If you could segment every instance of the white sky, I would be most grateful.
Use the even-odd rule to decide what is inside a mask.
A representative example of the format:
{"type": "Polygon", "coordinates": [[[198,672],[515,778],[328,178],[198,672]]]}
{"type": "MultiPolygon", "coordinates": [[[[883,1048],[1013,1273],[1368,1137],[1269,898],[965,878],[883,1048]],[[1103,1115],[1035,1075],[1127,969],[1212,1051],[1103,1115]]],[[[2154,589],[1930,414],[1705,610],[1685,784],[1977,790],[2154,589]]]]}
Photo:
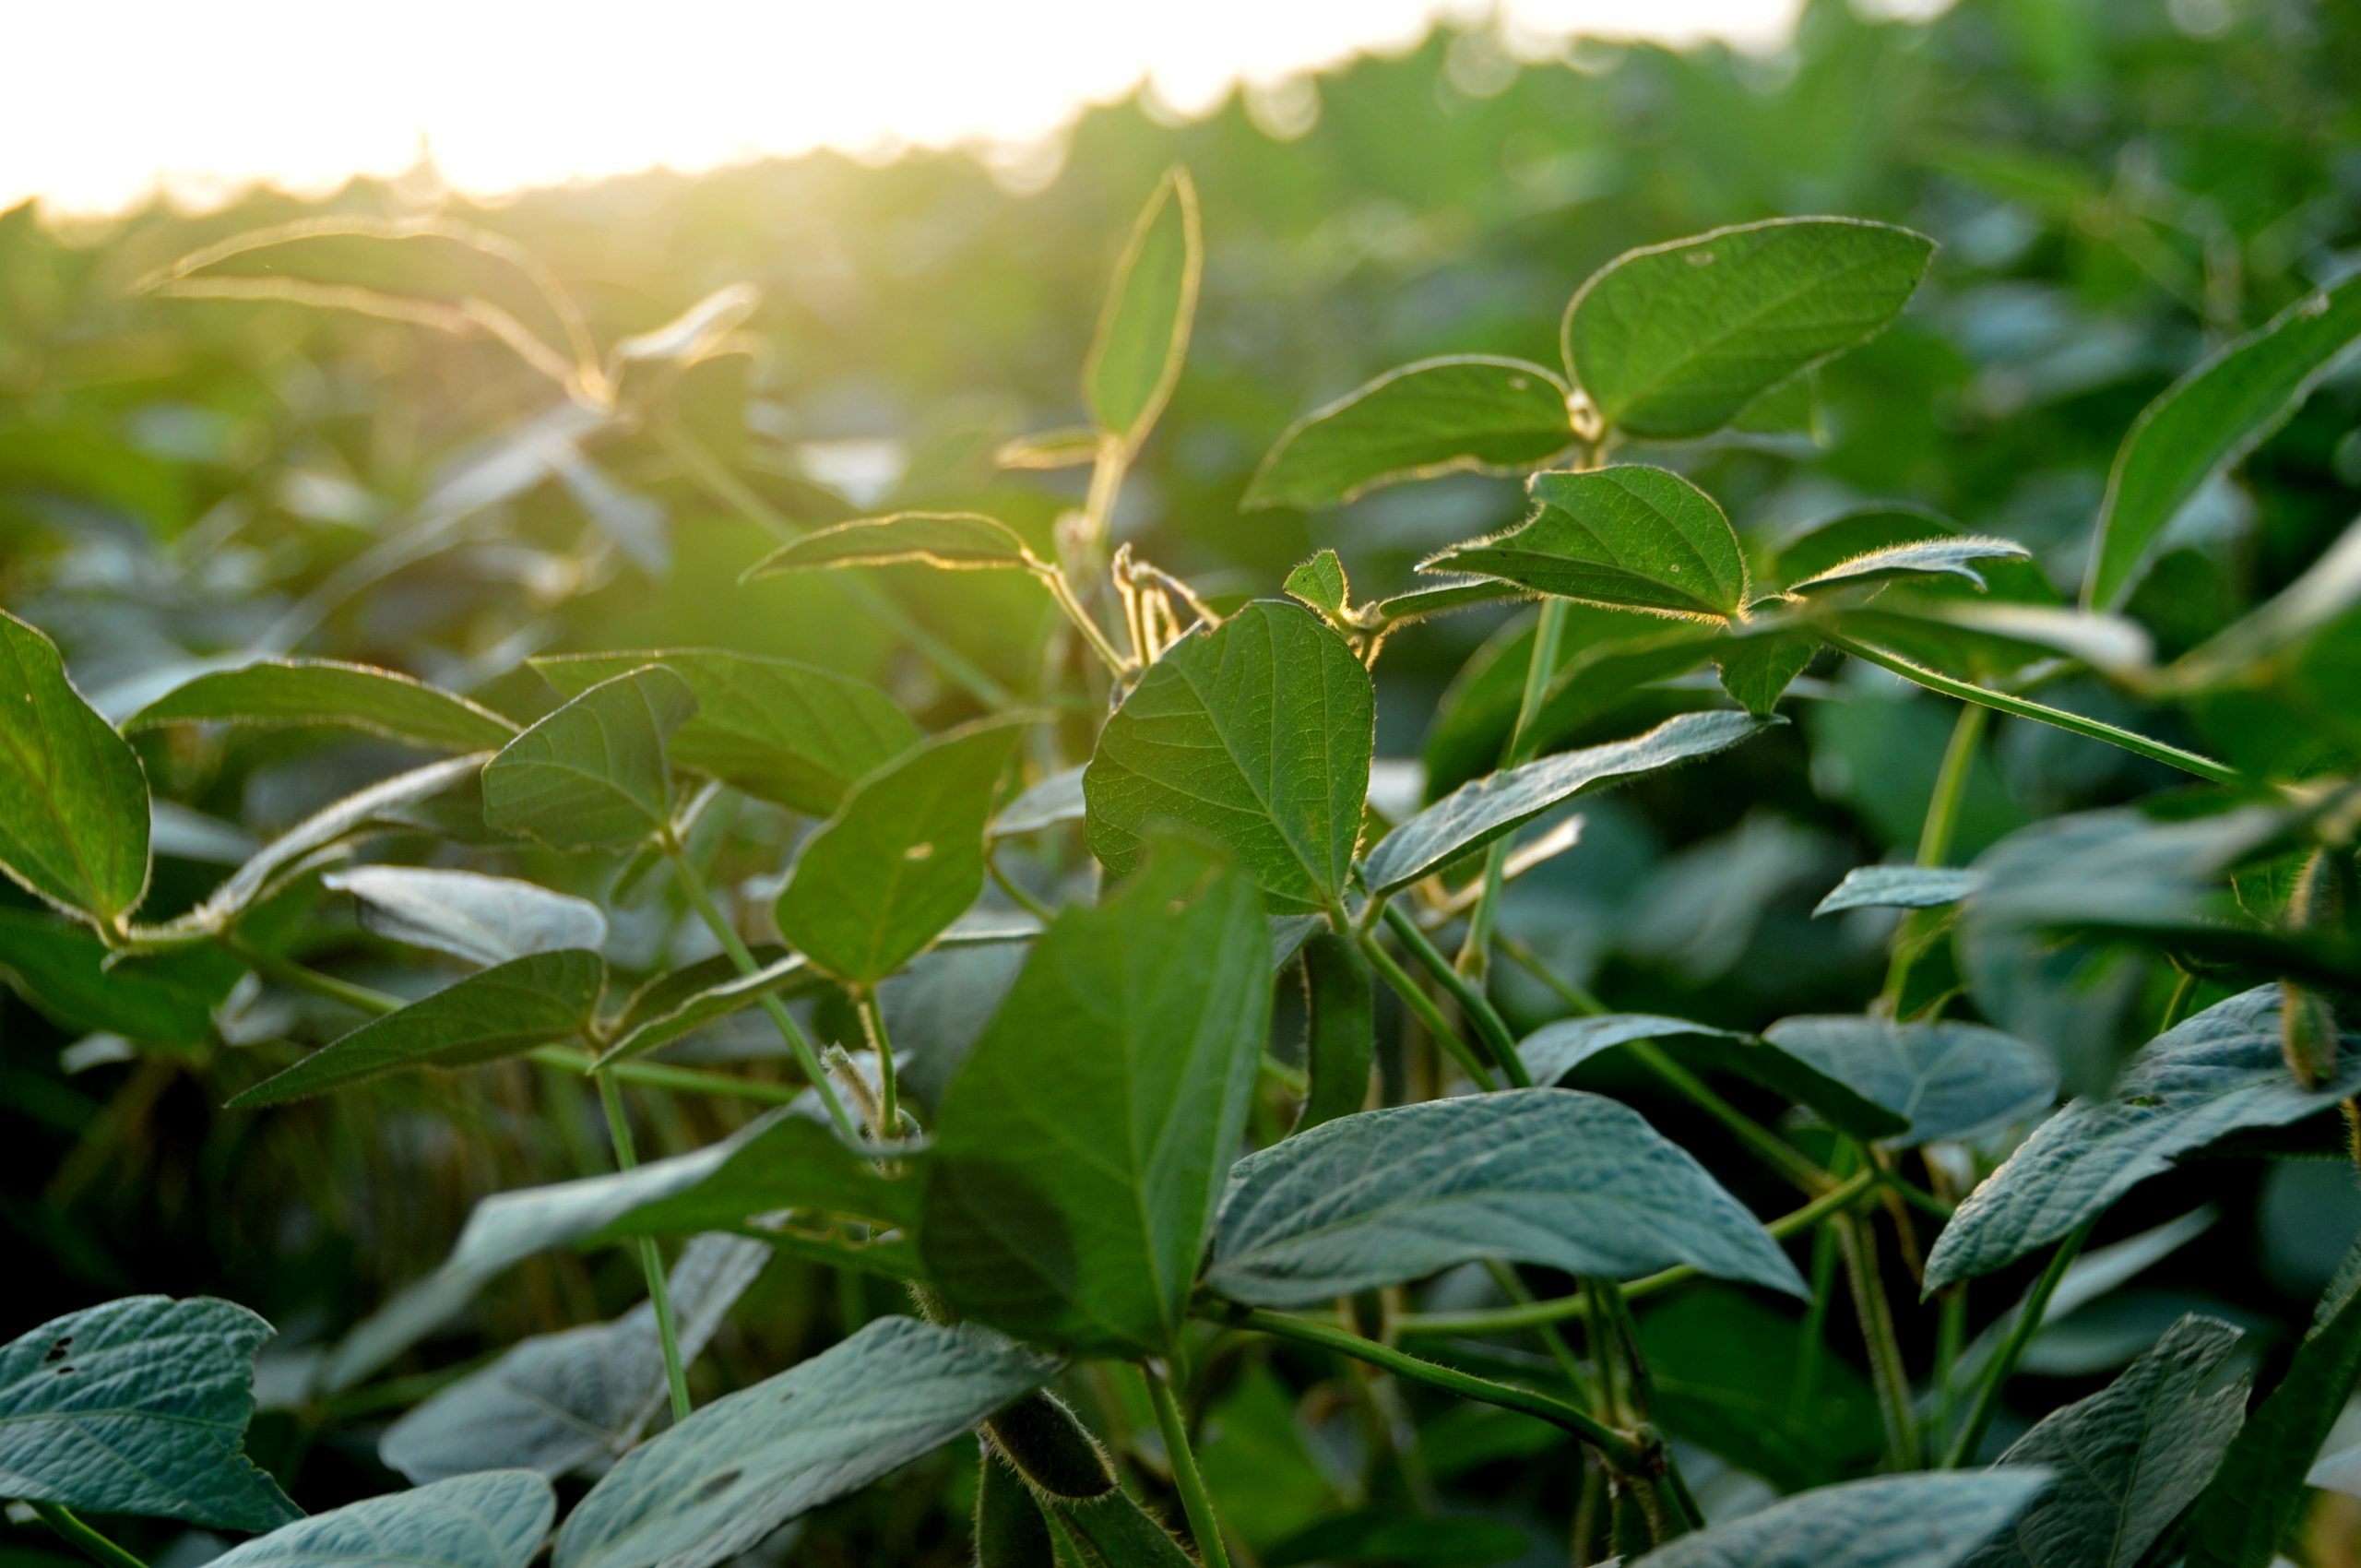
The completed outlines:
{"type": "MultiPolygon", "coordinates": [[[[1264,82],[1366,49],[1406,46],[1437,16],[1478,17],[1494,8],[1477,0],[24,0],[5,9],[7,69],[0,91],[0,209],[34,196],[55,214],[99,214],[136,203],[159,187],[190,204],[209,204],[257,179],[318,194],[356,173],[391,174],[412,165],[424,144],[454,186],[481,196],[662,164],[685,171],[825,144],[859,152],[905,142],[1035,141],[1086,103],[1121,96],[1145,76],[1174,108],[1204,108],[1239,79],[1264,82]]],[[[1709,33],[1765,46],[1785,37],[1798,0],[1500,0],[1499,13],[1535,44],[1571,31],[1685,40],[1709,33]]]]}

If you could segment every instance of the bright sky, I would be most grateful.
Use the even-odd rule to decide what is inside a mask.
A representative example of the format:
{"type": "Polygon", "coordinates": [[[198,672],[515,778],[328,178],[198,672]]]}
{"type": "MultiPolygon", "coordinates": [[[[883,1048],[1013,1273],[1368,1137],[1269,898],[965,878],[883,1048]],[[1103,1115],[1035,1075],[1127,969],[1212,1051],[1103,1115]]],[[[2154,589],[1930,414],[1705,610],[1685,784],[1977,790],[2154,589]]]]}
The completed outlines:
{"type": "MultiPolygon", "coordinates": [[[[859,152],[907,143],[1037,142],[1086,103],[1120,97],[1145,76],[1175,109],[1203,109],[1240,80],[1264,84],[1360,51],[1406,46],[1439,15],[1466,19],[1495,9],[1481,0],[66,0],[17,6],[7,23],[10,77],[0,96],[0,210],[35,195],[54,213],[101,214],[136,202],[160,186],[185,202],[208,205],[257,179],[319,194],[355,173],[392,174],[412,165],[424,144],[454,187],[481,196],[663,164],[684,171],[825,144],[859,152]]],[[[1711,33],[1758,46],[1775,45],[1792,23],[1795,0],[1499,0],[1520,52],[1539,53],[1571,31],[1685,41],[1711,33]]]]}

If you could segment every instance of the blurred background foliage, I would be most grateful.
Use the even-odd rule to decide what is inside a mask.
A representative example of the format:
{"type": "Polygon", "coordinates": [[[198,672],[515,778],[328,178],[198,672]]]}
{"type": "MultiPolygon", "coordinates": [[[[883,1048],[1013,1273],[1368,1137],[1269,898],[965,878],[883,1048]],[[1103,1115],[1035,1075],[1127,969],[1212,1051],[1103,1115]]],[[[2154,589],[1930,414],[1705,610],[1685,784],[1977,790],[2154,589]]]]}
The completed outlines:
{"type": "MultiPolygon", "coordinates": [[[[1266,594],[1313,548],[1335,546],[1366,594],[1406,588],[1415,558],[1518,515],[1513,483],[1472,477],[1406,488],[1318,516],[1238,509],[1253,466],[1289,420],[1400,362],[1477,350],[1554,362],[1558,315],[1578,280],[1622,250],[1735,221],[1826,211],[1908,223],[1944,247],[1904,323],[1821,377],[1818,436],[1737,436],[1682,457],[1756,547],[1862,501],[1903,501],[2025,542],[2070,593],[2118,442],[2142,406],[2206,351],[2350,268],[2361,243],[2361,12],[2343,0],[1973,0],[1924,25],[1815,0],[1779,54],[1577,43],[1561,62],[1521,63],[1481,27],[1239,99],[1186,125],[1135,101],[1084,115],[1053,177],[1019,191],[965,154],[914,154],[880,167],[825,154],[685,177],[655,172],[471,208],[422,172],[313,206],[266,194],[196,218],[160,208],[64,238],[26,208],[0,216],[0,602],[57,637],[83,690],[117,719],[213,658],[257,648],[382,662],[525,719],[555,701],[523,658],[560,650],[710,644],[811,660],[885,683],[931,728],[974,707],[826,574],[734,584],[780,530],[919,505],[991,511],[1043,541],[1079,476],[998,470],[1002,442],[1081,417],[1077,372],[1121,234],[1160,172],[1186,162],[1202,195],[1208,264],[1187,373],[1121,499],[1117,533],[1217,596],[1266,594]],[[735,283],[761,291],[738,352],[632,374],[621,416],[588,414],[494,340],[279,302],[163,299],[138,287],[158,267],[232,233],[305,217],[432,212],[483,226],[541,258],[606,350],[735,283]]],[[[288,998],[229,992],[236,965],[194,958],[169,979],[223,1012],[219,1036],[136,1057],[112,1038],[106,980],[70,1015],[0,993],[6,1223],[19,1324],[130,1289],[227,1295],[280,1325],[271,1366],[298,1367],[438,1259],[476,1196],[598,1167],[592,1111],[519,1065],[257,1116],[215,1110],[259,1049],[318,1032],[288,998]]],[[[1786,1013],[1850,1010],[1877,985],[1890,916],[1808,917],[1843,871],[1914,844],[1952,713],[1873,672],[1822,670],[1799,687],[1793,729],[1592,807],[1583,844],[1514,888],[1503,926],[1618,1005],[1753,1028],[1786,1013]]],[[[1204,1460],[1226,1515],[1265,1561],[1550,1561],[1514,1521],[1572,1484],[1573,1452],[1546,1428],[1476,1406],[1439,1415],[1418,1484],[1491,1520],[1439,1541],[1288,1538],[1360,1494],[1277,1358],[1223,1367],[1204,1460]]],[[[2361,476],[2361,379],[2349,369],[2186,516],[2130,608],[2170,658],[2287,582],[2350,521],[2361,476]]],[[[2212,1166],[2201,1180],[2228,1218],[2106,1316],[2053,1329],[2028,1368],[2079,1394],[2191,1303],[2260,1325],[2296,1324],[2361,1218],[2349,1170],[2212,1166]]],[[[255,1445],[315,1506],[384,1487],[373,1438],[391,1412],[520,1335],[589,1320],[633,1299],[626,1259],[538,1258],[425,1343],[338,1396],[279,1401],[255,1445]]],[[[219,735],[183,729],[139,737],[165,813],[151,918],[185,907],[266,834],[388,768],[398,749],[326,731],[219,735]]],[[[1382,758],[1484,756],[1514,705],[1481,677],[1525,619],[1490,611],[1404,631],[1380,668],[1382,758]]],[[[2110,748],[2005,721],[1965,802],[1964,853],[2041,815],[2141,796],[2169,778],[2110,748]]],[[[228,268],[499,304],[555,342],[563,326],[516,270],[459,243],[316,240],[228,268]]],[[[915,621],[1018,695],[1038,683],[1042,606],[1029,583],[901,569],[878,579],[915,621]]],[[[2348,625],[2260,689],[2213,701],[2174,738],[2269,769],[2361,683],[2361,635],[2348,625]]],[[[955,1562],[968,1469],[947,1458],[817,1516],[798,1562],[955,1562]]],[[[1845,1380],[1736,1454],[1729,1410],[1667,1413],[1675,1434],[1790,1486],[1844,1472],[1878,1436],[1865,1387],[1845,1380]]],[[[814,1269],[780,1263],[700,1374],[730,1381],[783,1364],[867,1307],[814,1269]]],[[[1651,1355],[1726,1385],[1793,1348],[1794,1323],[1761,1303],[1696,1294],[1647,1317],[1651,1355]]],[[[894,997],[922,1093],[974,1028],[1012,959],[988,952],[937,956],[894,997]]],[[[628,968],[702,953],[660,885],[616,892],[616,954],[628,968]]],[[[296,892],[272,916],[298,947],[371,951],[333,900],[296,892]]],[[[1743,1193],[1753,1177],[1681,1110],[1634,1083],[1633,1096],[1743,1193]]],[[[1711,694],[1674,688],[1619,702],[1578,739],[1619,736],[1711,694]]],[[[736,1113],[653,1095],[661,1146],[706,1141],[736,1113]]],[[[507,847],[508,865],[559,886],[617,873],[507,847]]],[[[2159,1219],[2189,1206],[2195,1177],[2170,1176],[2127,1206],[2159,1219]]],[[[1509,970],[1505,996],[1531,1023],[1559,1005],[1509,970]]],[[[684,1048],[684,1061],[762,1049],[726,1028],[684,1048]]],[[[2142,718],[2105,686],[2066,693],[2086,712],[2142,718]]],[[[0,887],[0,934],[24,927],[30,900],[0,887]]],[[[421,985],[386,952],[384,984],[421,985]]]]}

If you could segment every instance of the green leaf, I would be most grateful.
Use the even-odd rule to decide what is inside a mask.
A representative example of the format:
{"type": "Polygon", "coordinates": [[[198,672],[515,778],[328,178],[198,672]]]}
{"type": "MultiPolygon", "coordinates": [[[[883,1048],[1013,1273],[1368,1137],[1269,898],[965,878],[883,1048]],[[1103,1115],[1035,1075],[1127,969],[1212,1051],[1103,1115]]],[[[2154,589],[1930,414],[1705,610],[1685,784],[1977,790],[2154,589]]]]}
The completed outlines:
{"type": "Polygon", "coordinates": [[[2016,541],[1983,536],[1950,535],[1885,547],[1848,558],[1791,584],[1788,591],[1804,595],[1837,588],[1854,588],[1909,578],[1947,576],[1964,580],[1981,592],[1990,586],[1973,563],[1987,561],[2031,561],[2031,552],[2016,541]]]}
{"type": "Polygon", "coordinates": [[[112,1031],[136,1041],[171,1047],[198,1046],[213,1037],[213,1010],[225,1003],[243,971],[238,961],[210,948],[192,948],[154,956],[118,957],[88,927],[19,909],[0,909],[0,968],[35,1008],[77,1028],[112,1031]]]}
{"type": "Polygon", "coordinates": [[[1397,368],[1303,417],[1285,432],[1264,458],[1240,503],[1247,508],[1284,505],[1309,508],[1342,504],[1390,484],[1460,471],[1500,472],[1529,469],[1563,452],[1574,443],[1565,383],[1547,368],[1520,360],[1489,356],[1457,356],[1427,360],[1397,368]]]}
{"type": "Polygon", "coordinates": [[[1104,727],[1085,777],[1088,844],[1100,861],[1120,876],[1138,862],[1142,835],[1160,821],[1181,824],[1214,838],[1235,854],[1266,891],[1293,908],[1327,906],[1342,897],[1358,838],[1374,741],[1374,697],[1370,674],[1340,636],[1311,612],[1292,604],[1260,600],[1242,608],[1216,629],[1190,634],[1150,668],[1104,727]]]}
{"type": "Polygon", "coordinates": [[[1778,384],[1873,337],[1899,314],[1924,276],[1934,243],[1905,229],[1849,219],[1813,218],[1738,226],[1628,253],[1591,278],[1571,302],[1561,326],[1561,349],[1569,373],[1608,425],[1640,438],[1683,439],[1711,434],[1778,384]]]}
{"type": "Polygon", "coordinates": [[[793,1113],[768,1123],[733,1146],[708,1173],[621,1212],[588,1236],[592,1241],[647,1236],[666,1237],[725,1230],[766,1239],[782,1227],[756,1221],[785,1214],[795,1223],[813,1217],[853,1218],[884,1228],[912,1229],[918,1218],[919,1193],[915,1181],[884,1174],[872,1152],[850,1148],[826,1123],[793,1113]]]}
{"type": "Polygon", "coordinates": [[[1419,563],[1419,571],[1470,573],[1499,579],[1519,588],[1594,604],[1687,619],[1724,622],[1739,618],[1748,598],[1748,569],[1737,537],[1717,504],[1691,482],[1667,469],[1644,465],[1616,465],[1594,470],[1535,474],[1527,487],[1538,508],[1529,519],[1504,533],[1448,548],[1419,563]]]}
{"type": "Polygon", "coordinates": [[[356,901],[362,928],[388,940],[433,949],[485,966],[529,955],[572,948],[597,950],[604,945],[609,932],[605,916],[596,904],[519,880],[459,870],[370,864],[327,873],[321,884],[331,891],[349,893],[356,901]]]}
{"type": "Polygon", "coordinates": [[[531,1470],[502,1469],[453,1478],[412,1490],[365,1500],[288,1525],[211,1560],[226,1568],[527,1568],[538,1553],[554,1516],[556,1503],[548,1480],[531,1470]]]}
{"type": "Polygon", "coordinates": [[[1908,1134],[1882,1140],[1894,1147],[1962,1138],[2035,1117],[2054,1103],[2059,1084],[2056,1065],[2047,1052],[1994,1028],[1965,1023],[1897,1023],[1886,1018],[1855,1016],[1818,1016],[1784,1018],[1764,1031],[1764,1039],[1907,1121],[1908,1134]]]}
{"type": "Polygon", "coordinates": [[[634,845],[669,826],[673,802],[666,738],[697,709],[697,700],[682,677],[661,666],[651,666],[600,682],[530,727],[484,766],[482,784],[486,822],[498,830],[528,835],[560,850],[634,845]]]}
{"type": "Polygon", "coordinates": [[[683,365],[692,364],[721,350],[732,332],[753,314],[761,302],[760,290],[749,282],[730,284],[708,294],[670,321],[649,331],[624,339],[613,345],[614,357],[624,362],[668,362],[683,365]]]}
{"type": "Polygon", "coordinates": [[[215,723],[258,727],[337,726],[425,747],[464,753],[496,751],[516,737],[515,723],[461,696],[389,670],[325,659],[262,660],[243,668],[202,674],[140,709],[124,723],[126,731],[168,725],[215,723]]]}
{"type": "Polygon", "coordinates": [[[2296,302],[2262,327],[2222,349],[2169,387],[2140,414],[2118,453],[2102,506],[2084,604],[2116,609],[2123,602],[2173,517],[2203,485],[2283,426],[2361,337],[2361,276],[2296,302]]]}
{"type": "Polygon", "coordinates": [[[72,686],[54,645],[39,630],[0,611],[0,873],[65,911],[89,919],[104,930],[118,932],[146,893],[148,875],[149,804],[145,773],[131,748],[72,686]]]}
{"type": "Polygon", "coordinates": [[[2038,1467],[2056,1472],[2058,1481],[1968,1562],[1965,1568],[2132,1568],[2205,1487],[2243,1421],[2249,1374],[2228,1368],[2241,1332],[2225,1323],[2189,1314],[2106,1389],[2049,1413],[2001,1455],[1999,1467],[2038,1467]]]}
{"type": "Polygon", "coordinates": [[[587,1495],[558,1534],[553,1568],[708,1568],[737,1555],[790,1519],[868,1484],[949,1441],[1048,1379],[1055,1364],[993,1335],[971,1327],[940,1328],[908,1318],[888,1317],[871,1322],[852,1336],[769,1379],[713,1402],[625,1456],[587,1495]]]}
{"type": "Polygon", "coordinates": [[[1179,1332],[1227,1168],[1240,1140],[1268,1028],[1270,941],[1253,885],[1245,876],[1178,842],[1169,844],[1099,907],[1062,910],[942,1098],[919,1237],[930,1273],[963,1313],[1074,1353],[1133,1356],[1168,1352],[1179,1332]]]}
{"type": "Polygon", "coordinates": [[[1162,410],[1185,360],[1204,260],[1196,194],[1186,170],[1176,167],[1167,173],[1148,201],[1118,263],[1085,371],[1083,386],[1090,411],[1100,431],[1130,448],[1137,447],[1162,410]]]}
{"type": "Polygon", "coordinates": [[[1799,1491],[1848,1478],[1875,1464],[1884,1443],[1877,1399],[1869,1382],[1847,1360],[1810,1346],[1811,1328],[1784,1302],[1774,1301],[1741,1288],[1700,1282],[1638,1303],[1638,1338],[1652,1385],[1651,1417],[1675,1440],[1692,1443],[1786,1491],[1799,1491]],[[1813,1362],[1809,1385],[1799,1372],[1807,1359],[1813,1362]]]}
{"type": "Polygon", "coordinates": [[[1097,461],[1102,439],[1097,429],[1087,426],[1068,426],[1038,433],[1006,441],[994,451],[994,462],[1003,469],[1044,471],[1087,466],[1097,461]]]}
{"type": "Polygon", "coordinates": [[[1877,865],[1854,868],[1812,910],[1815,917],[1862,908],[1926,909],[1958,903],[1973,896],[1983,879],[1973,869],[1905,865],[1877,865]]]}
{"type": "Polygon", "coordinates": [[[974,1533],[976,1568],[1057,1568],[1057,1553],[1049,1525],[1031,1490],[1011,1467],[996,1458],[989,1449],[980,1449],[974,1533]]]}
{"type": "Polygon", "coordinates": [[[1603,1096],[1530,1088],[1367,1111],[1325,1123],[1237,1162],[1223,1203],[1207,1284],[1225,1297],[1253,1306],[1299,1306],[1417,1279],[1463,1263],[1491,1257],[1613,1279],[1631,1279],[1677,1264],[1800,1296],[1809,1294],[1792,1265],[1762,1224],[1689,1155],[1654,1131],[1634,1111],[1603,1096]]]}
{"type": "Polygon", "coordinates": [[[1724,750],[1778,722],[1725,709],[1679,715],[1632,739],[1552,755],[1473,780],[1395,828],[1370,853],[1363,875],[1372,894],[1392,894],[1584,792],[1724,750]]]}
{"type": "Polygon", "coordinates": [[[2167,672],[2167,680],[2177,691],[2201,690],[2250,674],[2269,659],[2343,617],[2361,598],[2361,521],[2356,521],[2293,583],[2177,660],[2167,672]]]}
{"type": "Polygon", "coordinates": [[[253,1408],[254,1356],[273,1332],[267,1322],[241,1307],[216,1299],[121,1298],[52,1320],[0,1348],[0,1496],[98,1512],[167,1517],[219,1528],[262,1532],[301,1515],[271,1479],[243,1455],[240,1444],[253,1408]]]}
{"type": "Polygon", "coordinates": [[[916,563],[944,569],[1034,569],[1040,565],[1016,531],[986,515],[955,512],[910,512],[850,521],[808,534],[775,551],[742,574],[742,582],[801,570],[916,563]]]}
{"type": "Polygon", "coordinates": [[[803,955],[795,953],[742,975],[726,955],[697,968],[700,979],[708,971],[715,977],[707,983],[677,990],[666,985],[673,977],[659,979],[627,1004],[615,1036],[598,1061],[603,1066],[651,1051],[714,1021],[736,1013],[813,976],[803,955]],[[654,991],[657,986],[668,986],[661,994],[654,991]]]}
{"type": "Polygon", "coordinates": [[[1542,1027],[1518,1043],[1518,1051],[1536,1085],[1558,1084],[1596,1057],[1634,1042],[1654,1040],[1679,1063],[1695,1073],[1735,1075],[1817,1112],[1833,1125],[1859,1138],[1885,1138],[1906,1130],[1904,1118],[1841,1077],[1766,1040],[1669,1016],[1640,1014],[1605,1014],[1559,1020],[1542,1027]]]}
{"type": "Polygon", "coordinates": [[[867,987],[901,968],[975,902],[984,881],[983,840],[997,786],[1030,719],[1016,718],[979,722],[935,738],[859,783],[836,815],[804,842],[775,909],[780,936],[820,968],[849,985],[867,987]]]}
{"type": "Polygon", "coordinates": [[[2305,1476],[2343,1409],[2361,1372],[2361,1242],[2347,1254],[2319,1302],[2310,1326],[2279,1383],[2250,1415],[2188,1518],[2188,1568],[2267,1568],[2297,1525],[2307,1499],[2305,1476]]]}
{"type": "Polygon", "coordinates": [[[2047,1472],[2025,1468],[1892,1476],[1817,1489],[1674,1541],[1636,1560],[1631,1568],[1955,1568],[2026,1509],[2051,1483],[2047,1472]]]}
{"type": "Polygon", "coordinates": [[[1143,1506],[1119,1489],[1087,1500],[1045,1499],[1046,1508],[1080,1568],[1194,1568],[1195,1561],[1143,1506]]]}
{"type": "Polygon", "coordinates": [[[538,1046],[574,1038],[587,1029],[606,981],[605,965],[597,953],[570,950],[528,956],[489,968],[346,1034],[298,1063],[237,1095],[227,1103],[234,1110],[266,1106],[326,1092],[390,1073],[421,1067],[456,1068],[503,1060],[538,1046]]]}
{"type": "Polygon", "coordinates": [[[2308,1091],[2290,1075],[2281,1055],[2280,989],[2275,983],[2247,991],[2197,1015],[2142,1048],[2110,1097],[2076,1099],[2035,1130],[1961,1206],[1941,1232],[1926,1264],[1927,1290],[1997,1270],[2099,1215],[2139,1182],[2170,1168],[2175,1159],[2236,1132],[2284,1125],[2322,1111],[2361,1088],[2361,1039],[2347,1034],[2328,1081],[2308,1091]]]}
{"type": "Polygon", "coordinates": [[[1324,549],[1290,571],[1282,587],[1287,594],[1317,612],[1333,624],[1341,622],[1349,611],[1349,584],[1342,564],[1335,550],[1324,549]]]}
{"type": "Polygon", "coordinates": [[[1360,1111],[1367,1099],[1375,1046],[1373,980],[1370,966],[1354,943],[1324,926],[1310,934],[1301,948],[1306,1011],[1305,1066],[1311,1085],[1294,1128],[1299,1132],[1360,1111]]]}
{"type": "Polygon", "coordinates": [[[1804,671],[1819,650],[1819,639],[1804,634],[1784,633],[1726,639],[1715,660],[1724,689],[1751,714],[1767,719],[1774,712],[1777,701],[1793,681],[1804,671]]]}
{"type": "MultiPolygon", "coordinates": [[[[491,1364],[438,1391],[389,1426],[379,1442],[379,1459],[417,1484],[465,1474],[512,1467],[528,1468],[552,1479],[617,1457],[633,1444],[667,1397],[666,1371],[652,1302],[644,1302],[613,1321],[531,1336],[511,1347],[491,1364]]],[[[704,1235],[690,1242],[667,1280],[681,1358],[692,1363],[720,1326],[730,1308],[772,1258],[770,1249],[752,1240],[704,1235]]]]}
{"type": "Polygon", "coordinates": [[[855,782],[919,743],[918,727],[884,693],[862,682],[792,660],[704,649],[668,650],[559,656],[533,659],[533,667],[565,696],[577,697],[599,683],[656,662],[686,682],[697,707],[667,738],[668,755],[675,765],[708,774],[747,792],[812,815],[830,815],[855,782]]]}
{"type": "Polygon", "coordinates": [[[1083,821],[1087,814],[1083,783],[1085,767],[1075,766],[1055,773],[1025,790],[994,818],[988,831],[996,839],[1038,832],[1070,822],[1083,821]]]}

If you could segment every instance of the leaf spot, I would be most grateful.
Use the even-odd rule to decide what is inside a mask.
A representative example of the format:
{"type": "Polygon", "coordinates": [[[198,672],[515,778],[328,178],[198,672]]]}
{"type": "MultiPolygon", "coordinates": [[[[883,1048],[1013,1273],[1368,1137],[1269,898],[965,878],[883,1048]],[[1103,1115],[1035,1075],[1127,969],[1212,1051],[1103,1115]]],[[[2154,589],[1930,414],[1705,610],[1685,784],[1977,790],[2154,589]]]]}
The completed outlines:
{"type": "Polygon", "coordinates": [[[910,861],[921,861],[931,858],[935,849],[931,842],[920,842],[909,846],[904,852],[904,860],[910,861]]]}

